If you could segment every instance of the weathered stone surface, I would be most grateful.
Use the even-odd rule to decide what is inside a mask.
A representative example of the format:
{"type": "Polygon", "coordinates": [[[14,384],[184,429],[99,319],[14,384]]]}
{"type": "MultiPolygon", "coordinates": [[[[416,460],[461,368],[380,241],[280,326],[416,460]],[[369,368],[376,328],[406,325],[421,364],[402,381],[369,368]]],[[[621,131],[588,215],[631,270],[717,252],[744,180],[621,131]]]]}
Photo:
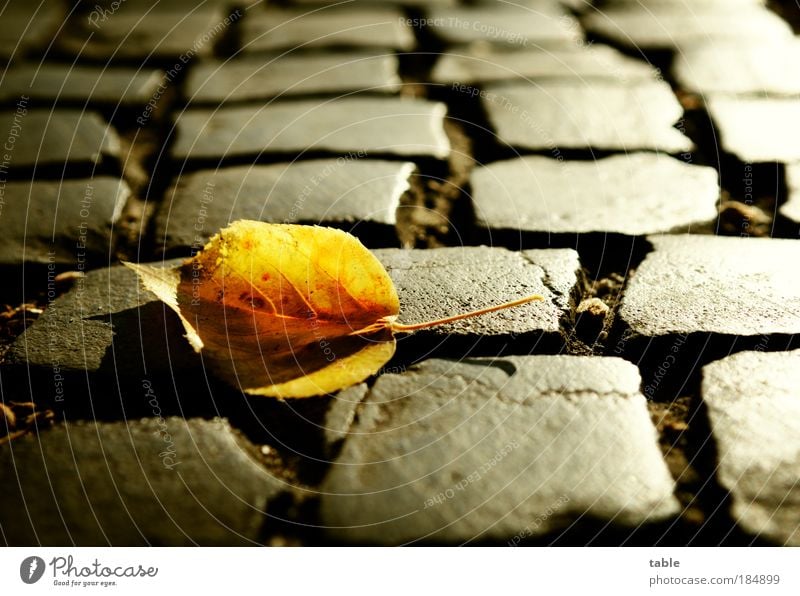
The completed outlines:
{"type": "Polygon", "coordinates": [[[449,152],[449,142],[442,127],[447,108],[442,103],[419,100],[399,99],[348,98],[331,101],[304,101],[273,103],[267,106],[224,108],[217,110],[188,110],[180,115],[177,123],[178,137],[172,150],[173,157],[180,159],[218,159],[224,157],[273,153],[281,154],[319,151],[335,153],[362,152],[371,155],[419,156],[445,158],[449,152]]]}
{"type": "Polygon", "coordinates": [[[789,192],[787,202],[780,207],[780,213],[784,216],[797,223],[800,223],[800,163],[790,164],[786,169],[787,184],[789,192]]]}
{"type": "MultiPolygon", "coordinates": [[[[48,109],[36,109],[28,110],[19,107],[16,111],[0,111],[0,130],[7,131],[9,139],[14,138],[13,142],[7,144],[2,162],[6,169],[23,168],[34,166],[74,164],[81,163],[99,163],[103,157],[118,157],[120,153],[120,142],[115,131],[94,112],[62,109],[52,111],[48,109]]],[[[69,170],[65,170],[65,175],[69,175],[69,170]]]]}
{"type": "Polygon", "coordinates": [[[693,225],[714,220],[717,216],[716,206],[720,193],[717,173],[713,168],[689,165],[668,156],[649,153],[633,153],[591,161],[563,161],[542,157],[525,157],[491,164],[474,170],[471,178],[472,198],[478,226],[495,230],[517,230],[553,234],[577,234],[595,232],[609,232],[637,236],[689,228],[693,225]]]}
{"type": "Polygon", "coordinates": [[[431,78],[435,83],[479,83],[518,79],[571,78],[584,79],[609,79],[623,83],[634,80],[655,78],[655,70],[643,61],[627,57],[611,47],[600,44],[584,47],[579,46],[544,50],[532,48],[513,52],[496,50],[485,46],[477,46],[453,51],[443,54],[435,65],[431,78]]]}
{"type": "Polygon", "coordinates": [[[416,43],[413,32],[408,24],[402,11],[388,6],[364,8],[335,6],[323,10],[297,9],[269,9],[258,12],[250,10],[242,23],[241,32],[242,51],[247,52],[288,50],[292,49],[326,47],[368,47],[387,48],[405,51],[413,49],[416,43]]]}
{"type": "MultiPolygon", "coordinates": [[[[515,6],[523,7],[541,12],[548,12],[559,11],[560,7],[565,7],[578,12],[590,8],[592,0],[516,0],[510,5],[515,6]]],[[[497,7],[498,3],[494,0],[470,0],[470,2],[462,2],[462,4],[474,5],[487,7],[492,6],[497,7]]]]}
{"type": "Polygon", "coordinates": [[[723,150],[736,156],[744,162],[788,162],[800,161],[800,98],[753,98],[718,96],[707,98],[709,112],[717,128],[723,150]]]}
{"type": "Polygon", "coordinates": [[[0,60],[7,61],[11,59],[16,60],[24,57],[27,53],[36,49],[44,49],[64,17],[64,5],[60,2],[54,1],[43,4],[16,0],[4,3],[1,13],[3,25],[0,29],[0,60]]]}
{"type": "Polygon", "coordinates": [[[479,247],[461,247],[420,250],[387,249],[374,251],[388,271],[398,290],[401,306],[399,321],[408,324],[437,319],[490,306],[534,294],[542,294],[546,300],[417,332],[413,337],[431,347],[449,337],[468,342],[491,339],[509,343],[520,337],[559,339],[560,319],[568,314],[571,294],[578,283],[579,262],[577,252],[570,250],[535,250],[518,253],[499,248],[479,247]]]}
{"type": "Polygon", "coordinates": [[[587,10],[592,8],[591,0],[558,0],[560,4],[564,5],[566,7],[579,13],[587,10]]]}
{"type": "Polygon", "coordinates": [[[321,489],[321,518],[330,536],[357,543],[395,544],[422,541],[461,543],[472,541],[518,541],[546,534],[578,520],[600,519],[631,526],[665,520],[680,510],[672,494],[673,482],[660,453],[643,396],[639,392],[639,376],[636,367],[619,359],[563,356],[532,356],[462,361],[428,360],[401,375],[382,375],[358,409],[357,421],[321,489]]]}
{"type": "Polygon", "coordinates": [[[351,227],[361,223],[385,227],[384,233],[395,236],[396,211],[404,194],[408,191],[415,167],[412,163],[366,160],[329,159],[262,166],[245,166],[196,172],[182,176],[168,193],[156,220],[156,241],[169,249],[203,246],[209,237],[231,222],[240,219],[252,219],[274,223],[308,223],[351,227]]]}
{"type": "Polygon", "coordinates": [[[557,2],[538,2],[532,7],[523,7],[512,4],[450,8],[435,8],[428,11],[428,20],[423,24],[432,27],[434,33],[444,42],[450,44],[467,44],[475,42],[486,42],[499,47],[528,47],[554,45],[571,46],[583,39],[583,32],[578,22],[566,13],[557,2]]]}
{"type": "Polygon", "coordinates": [[[756,42],[792,37],[792,31],[788,24],[774,13],[761,6],[742,3],[715,3],[704,6],[697,6],[693,3],[672,3],[653,6],[633,2],[607,8],[600,11],[587,11],[582,22],[589,32],[639,50],[682,49],[690,44],[716,42],[725,40],[737,42],[751,41],[756,42]]]}
{"type": "Polygon", "coordinates": [[[652,337],[672,334],[711,333],[735,336],[757,336],[771,334],[800,334],[800,278],[797,274],[796,264],[800,258],[800,241],[792,240],[676,235],[651,237],[650,241],[655,249],[637,269],[624,293],[619,317],[637,335],[652,337]]]}
{"type": "Polygon", "coordinates": [[[59,182],[7,183],[0,193],[3,207],[0,216],[0,265],[20,265],[24,263],[50,263],[76,269],[88,260],[104,257],[107,262],[113,251],[111,236],[112,226],[119,218],[131,191],[123,180],[107,177],[100,177],[89,180],[64,180],[59,182]]]}
{"type": "Polygon", "coordinates": [[[578,81],[560,80],[534,85],[523,83],[504,85],[488,85],[482,99],[500,142],[515,147],[536,150],[571,149],[633,150],[646,149],[676,153],[690,150],[693,143],[672,126],[682,117],[683,111],[668,85],[660,81],[637,81],[627,85],[605,81],[578,81]]]}
{"type": "Polygon", "coordinates": [[[732,7],[749,7],[758,6],[762,7],[766,4],[766,0],[693,0],[691,5],[687,4],[686,0],[605,0],[603,3],[604,8],[621,8],[633,6],[651,10],[667,9],[676,10],[686,10],[689,6],[707,10],[721,10],[732,7]]]}
{"type": "Polygon", "coordinates": [[[720,483],[732,496],[732,514],[739,526],[750,533],[780,544],[800,546],[800,403],[797,393],[800,382],[800,351],[779,353],[743,352],[708,365],[703,370],[702,397],[707,406],[718,457],[717,477],[720,483]]]}
{"type": "Polygon", "coordinates": [[[158,417],[133,421],[109,423],[63,423],[36,436],[21,437],[0,448],[0,469],[9,481],[0,495],[0,526],[8,544],[61,546],[220,545],[258,543],[269,520],[265,513],[269,501],[289,488],[271,475],[247,452],[252,448],[222,419],[207,420],[158,417]]]}
{"type": "MultiPolygon", "coordinates": [[[[607,7],[621,7],[635,5],[652,10],[663,8],[673,8],[677,10],[684,10],[689,6],[685,0],[606,0],[602,3],[607,7]]],[[[719,10],[726,7],[735,6],[764,6],[767,0],[693,0],[692,5],[706,9],[712,9],[719,10]]]]}
{"type": "Polygon", "coordinates": [[[160,1],[150,8],[143,8],[134,4],[120,3],[119,10],[104,12],[97,9],[71,17],[69,25],[62,30],[57,41],[60,51],[98,60],[114,60],[177,59],[173,68],[176,73],[185,68],[186,62],[193,57],[212,55],[214,47],[228,32],[232,24],[242,17],[243,12],[229,14],[211,3],[191,6],[172,6],[160,1]]]}
{"type": "Polygon", "coordinates": [[[290,55],[282,57],[258,58],[249,57],[237,60],[200,62],[191,69],[186,85],[186,94],[191,102],[221,103],[227,101],[251,100],[305,94],[342,94],[346,92],[365,91],[372,93],[394,93],[400,89],[401,81],[397,73],[398,61],[394,54],[365,53],[361,52],[305,56],[290,55]]]}
{"type": "Polygon", "coordinates": [[[688,48],[677,55],[673,69],[678,82],[684,89],[703,94],[727,93],[738,94],[800,95],[800,40],[791,39],[782,41],[753,43],[734,41],[727,43],[700,45],[688,48]]]}
{"type": "MultiPolygon", "coordinates": [[[[350,6],[356,6],[379,5],[383,4],[388,5],[392,5],[422,7],[428,7],[433,5],[446,6],[455,6],[459,0],[355,0],[347,5],[350,6]]],[[[323,6],[341,4],[341,0],[293,0],[292,4],[302,6],[307,6],[310,8],[314,6],[323,6]]]]}
{"type": "Polygon", "coordinates": [[[325,454],[330,457],[334,455],[336,450],[348,435],[354,422],[358,406],[365,398],[369,390],[369,386],[363,383],[344,390],[331,398],[330,406],[326,412],[323,425],[323,429],[325,444],[325,454]]]}
{"type": "Polygon", "coordinates": [[[22,63],[6,72],[0,90],[0,101],[16,100],[21,96],[25,95],[37,100],[50,100],[71,101],[92,104],[131,105],[142,105],[148,102],[160,85],[163,75],[161,71],[123,68],[52,64],[22,63]]]}
{"type": "Polygon", "coordinates": [[[5,359],[7,363],[52,376],[84,372],[117,378],[141,378],[145,370],[151,375],[179,373],[202,366],[189,347],[177,316],[151,293],[143,289],[134,272],[122,266],[115,267],[91,271],[82,279],[77,281],[71,290],[51,303],[45,311],[12,345],[5,359]]]}

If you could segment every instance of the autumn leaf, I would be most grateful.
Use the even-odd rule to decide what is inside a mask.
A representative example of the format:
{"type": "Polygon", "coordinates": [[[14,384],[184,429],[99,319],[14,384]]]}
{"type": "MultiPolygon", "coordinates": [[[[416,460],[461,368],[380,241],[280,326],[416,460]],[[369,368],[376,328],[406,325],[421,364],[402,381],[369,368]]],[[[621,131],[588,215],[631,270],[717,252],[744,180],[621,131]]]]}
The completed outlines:
{"type": "Polygon", "coordinates": [[[145,286],[180,316],[188,340],[217,376],[253,395],[292,398],[328,394],[362,381],[375,373],[395,355],[395,332],[408,332],[540,299],[540,296],[531,296],[492,308],[416,325],[404,325],[396,321],[400,306],[395,286],[379,261],[356,238],[340,230],[323,227],[239,221],[218,232],[200,252],[177,268],[167,269],[144,265],[124,263],[137,273],[145,286]]]}

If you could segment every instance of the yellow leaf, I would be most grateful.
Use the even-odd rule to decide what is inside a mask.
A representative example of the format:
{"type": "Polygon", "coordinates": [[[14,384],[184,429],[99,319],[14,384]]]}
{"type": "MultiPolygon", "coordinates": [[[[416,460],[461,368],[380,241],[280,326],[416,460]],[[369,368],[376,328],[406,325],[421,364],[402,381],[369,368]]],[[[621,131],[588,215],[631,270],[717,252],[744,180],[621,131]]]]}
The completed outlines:
{"type": "Polygon", "coordinates": [[[239,221],[217,233],[197,255],[174,270],[127,263],[139,276],[145,286],[180,316],[190,343],[216,375],[250,394],[286,398],[328,394],[361,381],[376,373],[395,353],[394,331],[409,331],[542,298],[534,296],[500,306],[439,321],[408,326],[396,322],[400,302],[393,284],[380,262],[353,236],[332,228],[239,221]]]}

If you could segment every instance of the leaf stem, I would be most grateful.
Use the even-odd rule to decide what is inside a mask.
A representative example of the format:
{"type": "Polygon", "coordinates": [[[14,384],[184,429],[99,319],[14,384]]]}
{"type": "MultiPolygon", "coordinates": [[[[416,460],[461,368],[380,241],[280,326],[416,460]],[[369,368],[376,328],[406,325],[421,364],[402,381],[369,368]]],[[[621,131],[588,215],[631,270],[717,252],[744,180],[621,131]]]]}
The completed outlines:
{"type": "Polygon", "coordinates": [[[429,328],[493,312],[526,304],[530,302],[544,300],[544,297],[540,295],[532,295],[527,297],[497,305],[462,314],[457,315],[441,319],[408,325],[392,321],[389,328],[394,332],[411,332],[429,328]]]}

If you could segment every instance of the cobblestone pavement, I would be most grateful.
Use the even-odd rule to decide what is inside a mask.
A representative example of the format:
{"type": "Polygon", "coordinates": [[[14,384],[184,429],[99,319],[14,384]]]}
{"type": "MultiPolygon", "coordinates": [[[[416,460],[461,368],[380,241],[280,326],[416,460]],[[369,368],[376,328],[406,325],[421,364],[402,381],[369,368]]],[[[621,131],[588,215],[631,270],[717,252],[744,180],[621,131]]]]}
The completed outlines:
{"type": "Polygon", "coordinates": [[[654,0],[376,1],[99,0],[81,3],[0,1],[0,103],[0,298],[0,542],[13,545],[446,544],[800,545],[800,176],[800,8],[795,2],[654,0]],[[216,380],[189,348],[176,316],[144,289],[120,261],[179,262],[229,222],[240,218],[336,226],[357,235],[386,267],[400,292],[402,322],[415,323],[538,293],[544,301],[400,338],[397,355],[374,378],[332,396],[286,401],[247,397],[216,380]]]}

